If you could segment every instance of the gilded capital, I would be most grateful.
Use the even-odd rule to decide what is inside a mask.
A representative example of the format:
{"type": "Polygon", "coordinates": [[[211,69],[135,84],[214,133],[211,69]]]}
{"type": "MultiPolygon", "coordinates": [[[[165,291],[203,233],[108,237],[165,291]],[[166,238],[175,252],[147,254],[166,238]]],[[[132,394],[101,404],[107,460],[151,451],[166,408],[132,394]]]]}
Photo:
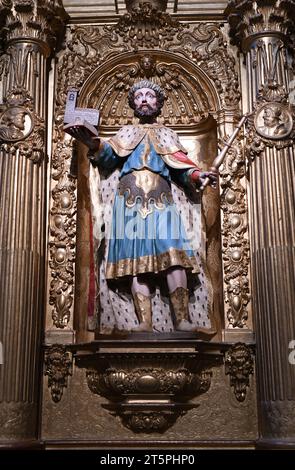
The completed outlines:
{"type": "Polygon", "coordinates": [[[12,42],[29,41],[42,46],[45,54],[49,55],[56,47],[63,34],[64,26],[68,16],[63,7],[62,0],[0,0],[0,24],[4,38],[4,43],[8,44],[12,42]]]}
{"type": "Polygon", "coordinates": [[[243,52],[247,51],[254,40],[260,37],[277,37],[283,40],[286,45],[292,40],[294,27],[294,22],[295,0],[259,0],[255,1],[245,0],[230,0],[225,11],[230,27],[230,33],[233,43],[240,47],[243,52]]]}

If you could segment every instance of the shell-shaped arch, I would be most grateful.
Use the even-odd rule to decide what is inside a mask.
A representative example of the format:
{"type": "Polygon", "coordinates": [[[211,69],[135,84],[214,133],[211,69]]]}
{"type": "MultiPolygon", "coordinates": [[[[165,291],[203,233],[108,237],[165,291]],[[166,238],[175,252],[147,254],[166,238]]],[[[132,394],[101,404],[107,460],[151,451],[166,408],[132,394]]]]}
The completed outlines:
{"type": "Polygon", "coordinates": [[[161,53],[148,51],[135,54],[123,54],[97,68],[85,82],[80,93],[79,106],[99,109],[101,113],[101,129],[115,130],[123,125],[134,123],[133,110],[129,107],[127,97],[130,87],[137,81],[147,78],[158,84],[165,90],[167,97],[165,101],[159,121],[166,125],[177,128],[195,127],[208,120],[208,117],[219,109],[219,99],[213,83],[201,69],[187,60],[168,52],[161,53]]]}

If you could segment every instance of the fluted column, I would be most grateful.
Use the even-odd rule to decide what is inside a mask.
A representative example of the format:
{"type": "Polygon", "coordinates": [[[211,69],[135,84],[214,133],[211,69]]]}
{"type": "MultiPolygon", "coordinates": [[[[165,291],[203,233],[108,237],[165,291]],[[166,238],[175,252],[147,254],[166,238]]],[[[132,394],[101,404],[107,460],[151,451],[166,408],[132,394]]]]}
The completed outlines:
{"type": "Polygon", "coordinates": [[[290,54],[295,5],[294,0],[243,1],[230,1],[226,11],[231,29],[231,34],[234,42],[244,54],[246,61],[246,69],[248,97],[248,111],[253,112],[249,119],[248,136],[246,143],[246,150],[250,165],[249,194],[250,236],[254,315],[256,326],[257,350],[258,404],[259,408],[260,432],[259,446],[283,446],[294,445],[295,437],[295,366],[288,362],[290,340],[295,339],[295,170],[294,143],[294,103],[289,102],[290,83],[293,79],[290,54]]]}
{"type": "Polygon", "coordinates": [[[15,445],[33,441],[38,437],[38,424],[39,372],[41,327],[43,323],[45,270],[44,260],[46,231],[45,221],[46,213],[46,171],[47,167],[46,146],[46,124],[48,59],[54,51],[66,17],[61,1],[37,0],[33,1],[1,0],[0,5],[0,15],[5,34],[0,66],[2,86],[0,117],[0,339],[3,349],[3,363],[0,367],[0,443],[15,445]]]}

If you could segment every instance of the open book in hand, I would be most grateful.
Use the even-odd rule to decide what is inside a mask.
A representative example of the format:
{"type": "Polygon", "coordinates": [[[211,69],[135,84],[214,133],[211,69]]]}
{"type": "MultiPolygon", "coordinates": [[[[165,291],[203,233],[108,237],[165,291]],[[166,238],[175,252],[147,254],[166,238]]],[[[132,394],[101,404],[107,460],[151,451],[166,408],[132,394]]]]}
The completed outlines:
{"type": "Polygon", "coordinates": [[[77,117],[74,122],[64,125],[63,130],[70,135],[75,138],[77,134],[76,133],[74,129],[77,128],[81,128],[86,133],[88,133],[90,138],[97,137],[98,137],[98,130],[86,120],[77,117]]]}

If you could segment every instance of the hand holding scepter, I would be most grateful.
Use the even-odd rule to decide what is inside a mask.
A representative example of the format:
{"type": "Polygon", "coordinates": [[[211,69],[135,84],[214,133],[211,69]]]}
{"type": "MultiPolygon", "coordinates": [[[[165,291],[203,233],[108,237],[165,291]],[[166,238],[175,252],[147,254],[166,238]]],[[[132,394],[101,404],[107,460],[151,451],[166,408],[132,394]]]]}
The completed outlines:
{"type": "MultiPolygon", "coordinates": [[[[239,131],[245,122],[248,118],[248,114],[244,114],[239,122],[237,127],[232,134],[227,142],[226,142],[224,147],[214,160],[213,164],[211,168],[211,171],[216,172],[223,162],[226,155],[237,135],[239,131]]],[[[211,181],[209,177],[206,177],[200,189],[204,191],[205,188],[210,182],[211,181]]]]}

